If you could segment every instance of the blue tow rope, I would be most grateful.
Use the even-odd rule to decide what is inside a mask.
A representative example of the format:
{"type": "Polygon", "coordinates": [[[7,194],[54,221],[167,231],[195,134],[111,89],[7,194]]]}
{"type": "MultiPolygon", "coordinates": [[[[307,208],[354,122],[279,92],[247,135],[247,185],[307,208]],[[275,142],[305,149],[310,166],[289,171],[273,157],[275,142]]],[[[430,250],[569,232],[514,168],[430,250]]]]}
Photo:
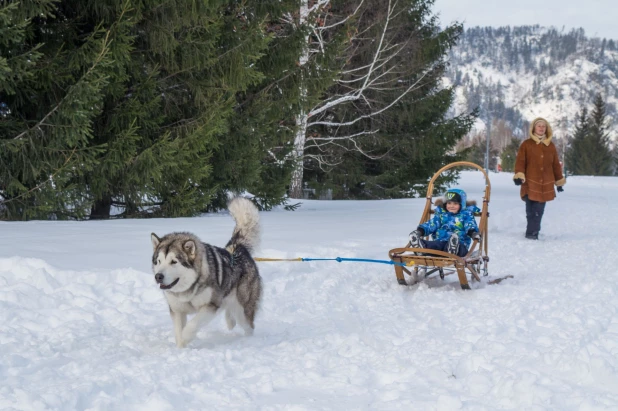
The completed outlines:
{"type": "Polygon", "coordinates": [[[362,259],[358,258],[351,258],[337,257],[335,258],[305,258],[283,259],[259,258],[255,258],[256,261],[300,261],[304,262],[313,261],[326,261],[349,262],[359,262],[378,263],[392,265],[396,265],[406,267],[406,264],[389,260],[362,259]]]}

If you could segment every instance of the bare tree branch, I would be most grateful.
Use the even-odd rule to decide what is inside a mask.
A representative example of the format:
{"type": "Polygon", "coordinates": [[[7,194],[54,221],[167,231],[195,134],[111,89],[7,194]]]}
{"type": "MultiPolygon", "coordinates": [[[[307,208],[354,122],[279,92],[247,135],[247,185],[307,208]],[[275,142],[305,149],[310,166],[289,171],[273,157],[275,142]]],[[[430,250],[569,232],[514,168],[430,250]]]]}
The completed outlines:
{"type": "MultiPolygon", "coordinates": [[[[371,159],[381,159],[385,154],[375,154],[362,147],[360,141],[380,132],[372,127],[359,131],[345,128],[357,126],[364,120],[376,118],[390,109],[407,96],[424,85],[427,77],[434,73],[439,62],[415,69],[406,64],[404,54],[413,50],[414,35],[403,38],[398,37],[399,30],[395,19],[408,11],[398,0],[380,2],[383,14],[370,16],[372,20],[361,26],[361,32],[352,33],[339,71],[328,96],[310,108],[301,110],[296,118],[297,131],[292,152],[296,163],[290,186],[290,196],[301,195],[303,159],[311,160],[321,168],[335,166],[340,161],[329,157],[337,153],[352,151],[371,159]],[[354,58],[359,51],[368,47],[372,49],[368,63],[356,68],[354,58]],[[386,101],[378,97],[387,93],[393,94],[392,100],[386,101]],[[379,26],[377,35],[370,34],[379,26]],[[312,135],[317,128],[320,134],[312,135]]],[[[306,36],[307,46],[299,60],[302,67],[315,56],[326,52],[329,30],[348,21],[361,10],[362,0],[352,14],[332,23],[326,21],[331,17],[327,10],[330,0],[317,0],[309,7],[308,0],[301,0],[300,24],[307,26],[310,36],[306,36]]],[[[301,82],[301,97],[303,101],[307,96],[307,86],[301,82]]]]}
{"type": "MultiPolygon", "coordinates": [[[[358,117],[353,120],[345,122],[329,122],[321,121],[307,123],[308,127],[319,125],[330,126],[349,126],[355,124],[361,120],[369,118],[374,117],[386,111],[396,104],[411,91],[415,90],[421,81],[426,75],[432,71],[435,65],[432,65],[431,67],[425,70],[420,78],[415,82],[411,85],[395,99],[389,104],[381,109],[371,113],[364,115],[358,117]]],[[[352,99],[346,99],[346,101],[350,101],[352,99]]],[[[336,105],[335,103],[330,106],[336,105]]]]}

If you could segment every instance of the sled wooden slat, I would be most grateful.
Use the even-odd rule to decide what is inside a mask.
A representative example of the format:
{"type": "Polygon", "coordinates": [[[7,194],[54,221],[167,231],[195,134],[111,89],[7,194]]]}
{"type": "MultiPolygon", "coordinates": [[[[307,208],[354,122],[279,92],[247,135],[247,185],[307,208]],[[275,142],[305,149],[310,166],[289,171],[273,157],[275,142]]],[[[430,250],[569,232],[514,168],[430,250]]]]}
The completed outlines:
{"type": "MultiPolygon", "coordinates": [[[[457,260],[454,258],[450,258],[448,253],[442,253],[445,255],[441,257],[437,256],[405,254],[398,256],[405,265],[410,266],[420,265],[423,266],[432,266],[441,267],[454,266],[457,260]]],[[[439,253],[435,250],[427,249],[420,249],[407,248],[403,249],[393,249],[390,253],[394,252],[396,253],[400,250],[411,251],[422,253],[439,253]]]]}
{"type": "MultiPolygon", "coordinates": [[[[464,258],[443,251],[415,248],[410,248],[410,242],[404,248],[396,248],[389,251],[389,257],[392,261],[401,263],[413,268],[416,274],[420,268],[429,269],[451,267],[457,272],[462,289],[470,289],[466,272],[470,273],[472,281],[480,281],[480,274],[487,275],[488,253],[488,206],[490,199],[491,187],[489,177],[483,168],[471,162],[460,161],[448,164],[437,171],[429,182],[424,210],[418,225],[428,222],[434,212],[433,207],[433,199],[434,183],[443,172],[454,167],[461,167],[474,168],[482,172],[485,179],[485,188],[482,203],[481,211],[473,214],[479,220],[478,224],[481,241],[473,240],[468,253],[464,258]],[[481,273],[481,265],[484,272],[481,273]]],[[[402,266],[394,265],[397,280],[399,284],[407,285],[404,274],[412,275],[411,271],[402,266]]]]}

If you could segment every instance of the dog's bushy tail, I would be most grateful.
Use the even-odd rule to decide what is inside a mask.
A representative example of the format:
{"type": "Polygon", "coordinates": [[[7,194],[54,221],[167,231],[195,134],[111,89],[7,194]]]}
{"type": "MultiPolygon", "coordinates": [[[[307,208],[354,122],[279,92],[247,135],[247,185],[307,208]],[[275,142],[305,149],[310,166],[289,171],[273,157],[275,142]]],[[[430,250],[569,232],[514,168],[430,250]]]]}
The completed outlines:
{"type": "Polygon", "coordinates": [[[237,197],[228,202],[228,209],[231,215],[234,219],[236,223],[232,236],[226,247],[229,251],[233,252],[233,249],[238,245],[244,246],[250,253],[254,251],[259,244],[260,235],[259,216],[258,209],[249,199],[242,197],[237,197]]]}

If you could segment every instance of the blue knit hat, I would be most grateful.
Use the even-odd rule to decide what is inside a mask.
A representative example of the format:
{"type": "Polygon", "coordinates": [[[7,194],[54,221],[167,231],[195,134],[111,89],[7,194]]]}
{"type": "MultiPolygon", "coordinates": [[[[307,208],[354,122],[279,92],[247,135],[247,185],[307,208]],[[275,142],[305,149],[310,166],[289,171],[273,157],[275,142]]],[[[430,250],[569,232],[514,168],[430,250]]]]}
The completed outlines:
{"type": "Polygon", "coordinates": [[[464,190],[458,189],[454,188],[456,189],[450,189],[445,193],[444,200],[445,205],[447,203],[446,202],[450,201],[459,203],[463,208],[466,204],[467,198],[467,196],[464,190]]]}

